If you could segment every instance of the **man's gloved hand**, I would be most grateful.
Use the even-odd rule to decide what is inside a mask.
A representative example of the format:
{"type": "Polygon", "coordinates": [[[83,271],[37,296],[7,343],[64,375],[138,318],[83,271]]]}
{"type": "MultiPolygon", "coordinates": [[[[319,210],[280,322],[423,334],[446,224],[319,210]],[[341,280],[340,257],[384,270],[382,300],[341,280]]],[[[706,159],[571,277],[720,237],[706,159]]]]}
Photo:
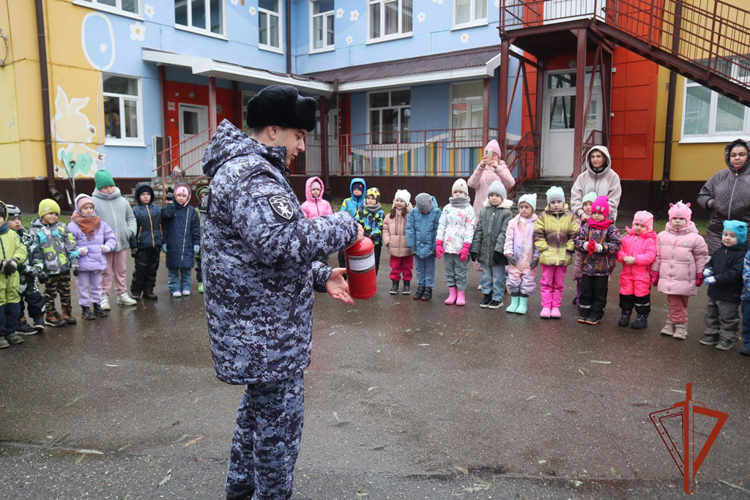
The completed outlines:
{"type": "Polygon", "coordinates": [[[79,265],[78,263],[74,263],[71,265],[71,269],[73,273],[73,275],[77,277],[79,274],[79,265]]]}
{"type": "Polygon", "coordinates": [[[539,259],[537,258],[536,258],[532,260],[530,264],[530,269],[535,269],[539,263],[539,259]]]}
{"type": "Polygon", "coordinates": [[[89,251],[88,247],[82,247],[78,249],[78,253],[79,257],[81,257],[85,256],[88,252],[89,251]]]}
{"type": "Polygon", "coordinates": [[[165,253],[167,253],[167,244],[165,243],[163,244],[162,245],[162,251],[165,253]]]}
{"type": "Polygon", "coordinates": [[[441,259],[445,252],[443,246],[443,241],[437,239],[436,244],[436,251],[435,249],[437,259],[441,259]]]}
{"type": "Polygon", "coordinates": [[[470,257],[473,262],[476,262],[479,254],[476,252],[470,252],[470,257]]]}
{"type": "Polygon", "coordinates": [[[464,243],[462,248],[459,252],[459,259],[463,262],[467,261],[469,256],[470,247],[470,243],[464,243]]]}
{"type": "Polygon", "coordinates": [[[501,252],[495,251],[493,253],[493,260],[494,264],[499,265],[502,261],[502,259],[504,256],[501,252]]]}
{"type": "Polygon", "coordinates": [[[131,247],[131,257],[135,259],[138,253],[138,248],[136,247],[131,247]]]}
{"type": "Polygon", "coordinates": [[[112,251],[112,249],[106,245],[102,245],[101,248],[101,250],[103,254],[108,253],[112,251]]]}
{"type": "Polygon", "coordinates": [[[508,255],[510,256],[506,256],[510,264],[514,266],[517,266],[517,261],[514,255],[508,255]]]}

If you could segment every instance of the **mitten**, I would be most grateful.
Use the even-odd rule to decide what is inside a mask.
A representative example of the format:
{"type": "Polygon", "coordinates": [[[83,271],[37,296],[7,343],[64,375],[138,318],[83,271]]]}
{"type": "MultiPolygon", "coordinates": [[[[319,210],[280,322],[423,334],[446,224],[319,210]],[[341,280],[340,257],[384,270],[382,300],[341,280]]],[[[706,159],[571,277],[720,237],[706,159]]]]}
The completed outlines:
{"type": "Polygon", "coordinates": [[[476,262],[478,258],[478,253],[476,252],[470,252],[470,257],[473,262],[476,262]]]}
{"type": "Polygon", "coordinates": [[[464,243],[462,248],[459,252],[459,257],[462,262],[464,262],[468,260],[470,248],[470,243],[464,243]]]}
{"type": "Polygon", "coordinates": [[[14,258],[10,258],[6,263],[4,267],[4,271],[6,275],[10,275],[18,271],[18,260],[14,258]]]}
{"type": "Polygon", "coordinates": [[[200,253],[200,245],[193,245],[193,250],[196,255],[200,253]]]}
{"type": "Polygon", "coordinates": [[[166,199],[167,203],[172,203],[174,199],[174,189],[171,187],[170,186],[167,190],[166,195],[166,199]]]}
{"type": "Polygon", "coordinates": [[[41,284],[45,284],[47,280],[47,276],[46,273],[42,272],[41,272],[38,277],[39,283],[41,284]]]}
{"type": "Polygon", "coordinates": [[[9,259],[2,259],[4,260],[0,261],[0,272],[1,272],[5,274],[10,274],[6,272],[6,269],[8,266],[9,259]]]}
{"type": "Polygon", "coordinates": [[[588,252],[589,256],[594,255],[592,254],[596,252],[596,242],[595,242],[592,237],[587,244],[586,249],[588,252]]]}
{"type": "Polygon", "coordinates": [[[165,253],[167,253],[167,244],[165,243],[163,244],[162,245],[162,251],[165,253]]]}
{"type": "Polygon", "coordinates": [[[74,263],[71,265],[71,269],[73,273],[73,275],[77,277],[79,274],[79,267],[78,263],[74,263]]]}
{"type": "Polygon", "coordinates": [[[714,276],[710,276],[706,278],[705,277],[704,283],[705,283],[710,286],[716,284],[716,279],[714,276]]]}
{"type": "Polygon", "coordinates": [[[703,284],[704,280],[704,278],[703,274],[699,273],[696,276],[696,286],[699,287],[703,284]]]}
{"type": "Polygon", "coordinates": [[[653,286],[657,286],[659,281],[659,276],[661,275],[657,272],[651,272],[651,282],[653,286]]]}
{"type": "Polygon", "coordinates": [[[81,257],[85,256],[88,252],[89,251],[88,247],[82,247],[78,249],[78,253],[79,257],[81,257]]]}
{"type": "Polygon", "coordinates": [[[131,250],[131,257],[135,259],[138,253],[138,248],[136,247],[132,247],[131,250]]]}
{"type": "Polygon", "coordinates": [[[102,253],[107,253],[111,252],[111,248],[106,245],[102,245],[101,248],[102,253]]]}
{"type": "Polygon", "coordinates": [[[501,252],[495,251],[494,250],[493,257],[493,263],[497,265],[501,263],[502,259],[504,256],[501,252]]]}
{"type": "Polygon", "coordinates": [[[416,249],[414,248],[409,248],[410,253],[415,255],[416,253],[416,249]]]}
{"type": "Polygon", "coordinates": [[[514,266],[517,266],[517,261],[514,255],[508,255],[507,258],[510,264],[514,266]]]}
{"type": "Polygon", "coordinates": [[[704,269],[702,275],[706,278],[713,276],[713,273],[712,268],[708,267],[704,269]]]}
{"type": "Polygon", "coordinates": [[[535,269],[539,263],[539,259],[533,259],[530,264],[530,269],[535,269]]]}
{"type": "Polygon", "coordinates": [[[603,245],[601,244],[597,244],[596,248],[596,252],[598,253],[602,253],[603,251],[603,245]]]}
{"type": "Polygon", "coordinates": [[[445,252],[443,246],[443,241],[437,239],[436,244],[436,248],[435,252],[438,259],[442,258],[445,252]]]}

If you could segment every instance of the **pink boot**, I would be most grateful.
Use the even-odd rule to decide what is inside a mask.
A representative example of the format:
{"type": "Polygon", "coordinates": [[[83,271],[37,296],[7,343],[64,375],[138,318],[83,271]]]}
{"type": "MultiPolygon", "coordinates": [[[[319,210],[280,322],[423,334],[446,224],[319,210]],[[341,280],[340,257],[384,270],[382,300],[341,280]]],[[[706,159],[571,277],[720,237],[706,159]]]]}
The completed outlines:
{"type": "Polygon", "coordinates": [[[449,287],[449,297],[443,302],[447,305],[452,305],[456,302],[457,294],[457,287],[449,287]]]}
{"type": "Polygon", "coordinates": [[[558,319],[561,318],[561,313],[559,307],[554,307],[550,309],[550,313],[549,317],[552,318],[558,319]]]}
{"type": "Polygon", "coordinates": [[[549,307],[543,307],[540,314],[540,318],[544,318],[546,319],[550,318],[551,311],[549,307]]]}
{"type": "Polygon", "coordinates": [[[456,306],[464,306],[465,304],[465,291],[463,290],[458,290],[457,293],[457,298],[455,302],[456,306]]]}

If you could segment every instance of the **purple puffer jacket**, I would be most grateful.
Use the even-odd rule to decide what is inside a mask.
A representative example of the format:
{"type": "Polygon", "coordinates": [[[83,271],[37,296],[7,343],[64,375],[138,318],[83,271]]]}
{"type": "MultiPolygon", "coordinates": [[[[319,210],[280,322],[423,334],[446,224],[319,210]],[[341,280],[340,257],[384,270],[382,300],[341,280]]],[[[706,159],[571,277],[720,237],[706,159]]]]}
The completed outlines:
{"type": "Polygon", "coordinates": [[[82,231],[76,222],[71,221],[67,226],[68,230],[72,233],[76,241],[76,251],[84,247],[88,247],[88,254],[79,258],[79,271],[102,271],[106,269],[107,265],[105,256],[102,252],[101,246],[105,245],[109,247],[111,252],[117,244],[117,240],[111,227],[102,220],[99,227],[94,233],[90,240],[82,231]]]}

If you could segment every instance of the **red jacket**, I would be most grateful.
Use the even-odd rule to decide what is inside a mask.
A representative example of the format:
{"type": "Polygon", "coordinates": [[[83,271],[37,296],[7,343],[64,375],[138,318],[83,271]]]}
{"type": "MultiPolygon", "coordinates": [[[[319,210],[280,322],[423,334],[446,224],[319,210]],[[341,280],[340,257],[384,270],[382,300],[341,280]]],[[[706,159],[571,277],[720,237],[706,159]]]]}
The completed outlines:
{"type": "Polygon", "coordinates": [[[623,269],[620,276],[627,276],[638,281],[650,281],[649,269],[656,257],[656,246],[657,234],[652,230],[646,231],[640,235],[636,235],[631,227],[626,227],[627,235],[621,240],[622,244],[620,251],[617,254],[617,260],[622,263],[624,257],[630,256],[635,257],[635,263],[631,265],[623,264],[623,269]]]}

